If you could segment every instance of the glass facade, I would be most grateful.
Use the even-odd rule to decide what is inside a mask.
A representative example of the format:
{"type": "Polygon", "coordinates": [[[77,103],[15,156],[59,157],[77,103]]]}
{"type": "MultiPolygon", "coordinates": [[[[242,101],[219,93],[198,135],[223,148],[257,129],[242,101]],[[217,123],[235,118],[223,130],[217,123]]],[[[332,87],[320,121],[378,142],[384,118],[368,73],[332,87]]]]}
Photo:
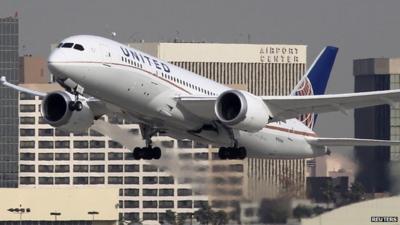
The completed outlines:
{"type": "MultiPolygon", "coordinates": [[[[18,93],[11,89],[0,86],[0,187],[17,187],[18,183],[18,93]]],[[[18,18],[12,17],[8,17],[6,18],[0,18],[0,76],[5,76],[8,81],[15,84],[19,83],[19,74],[18,45],[18,18]]]]}

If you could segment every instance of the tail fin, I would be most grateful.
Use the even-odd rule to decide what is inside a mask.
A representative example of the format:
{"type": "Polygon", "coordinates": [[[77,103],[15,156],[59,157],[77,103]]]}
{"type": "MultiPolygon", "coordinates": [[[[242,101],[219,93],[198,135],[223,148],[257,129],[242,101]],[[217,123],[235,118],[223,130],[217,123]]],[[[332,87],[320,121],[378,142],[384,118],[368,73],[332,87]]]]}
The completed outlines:
{"type": "MultiPolygon", "coordinates": [[[[321,52],[306,73],[291,92],[291,95],[323,95],[325,92],[331,71],[338,51],[338,47],[326,46],[321,52]]],[[[317,118],[317,114],[311,113],[307,114],[301,115],[298,119],[311,129],[313,129],[317,118]]]]}

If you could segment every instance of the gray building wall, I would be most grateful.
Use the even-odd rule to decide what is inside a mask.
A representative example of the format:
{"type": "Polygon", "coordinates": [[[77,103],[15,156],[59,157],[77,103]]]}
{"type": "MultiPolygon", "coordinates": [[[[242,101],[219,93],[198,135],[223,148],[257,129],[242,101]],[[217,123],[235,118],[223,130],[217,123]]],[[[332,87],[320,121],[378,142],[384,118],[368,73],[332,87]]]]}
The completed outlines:
{"type": "MultiPolygon", "coordinates": [[[[359,163],[359,170],[355,180],[362,183],[365,187],[367,192],[386,192],[392,190],[390,170],[391,162],[395,159],[398,154],[398,147],[360,147],[355,147],[355,155],[359,163]]],[[[355,128],[355,138],[389,139],[398,140],[399,138],[400,124],[397,123],[399,111],[398,107],[386,105],[362,108],[354,110],[355,128]]],[[[391,89],[398,88],[399,79],[398,75],[400,72],[399,59],[381,58],[365,59],[354,60],[355,92],[359,92],[391,89]]]]}
{"type": "MultiPolygon", "coordinates": [[[[17,187],[18,183],[18,101],[18,93],[10,88],[0,87],[0,187],[17,187]]],[[[0,75],[5,76],[8,81],[15,84],[19,82],[18,41],[18,18],[14,17],[8,17],[6,18],[0,18],[0,75]]]]}

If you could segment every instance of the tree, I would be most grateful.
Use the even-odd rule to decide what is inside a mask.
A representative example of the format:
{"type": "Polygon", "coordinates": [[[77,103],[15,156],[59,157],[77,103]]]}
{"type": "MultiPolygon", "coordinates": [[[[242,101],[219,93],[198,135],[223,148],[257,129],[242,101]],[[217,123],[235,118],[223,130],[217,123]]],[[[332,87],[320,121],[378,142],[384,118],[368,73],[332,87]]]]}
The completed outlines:
{"type": "Polygon", "coordinates": [[[179,213],[181,214],[178,214],[177,221],[177,225],[184,225],[186,220],[188,217],[188,215],[183,213],[179,213]]]}
{"type": "Polygon", "coordinates": [[[315,215],[319,215],[323,213],[324,211],[325,213],[325,209],[323,207],[319,206],[315,206],[312,210],[315,215]]]}
{"type": "Polygon", "coordinates": [[[354,202],[359,201],[363,199],[365,194],[365,190],[364,186],[360,183],[358,182],[354,182],[351,187],[350,192],[350,199],[354,202]]]}
{"type": "Polygon", "coordinates": [[[214,212],[208,204],[203,204],[198,210],[194,212],[194,215],[195,219],[203,225],[207,225],[212,221],[214,216],[214,212]]]}
{"type": "Polygon", "coordinates": [[[177,224],[176,217],[176,213],[171,210],[167,210],[164,218],[164,221],[168,223],[168,224],[175,225],[177,224]]]}
{"type": "Polygon", "coordinates": [[[263,199],[261,202],[259,211],[258,215],[260,215],[260,222],[263,223],[286,223],[290,211],[289,200],[285,198],[280,198],[276,199],[263,199]]]}
{"type": "Polygon", "coordinates": [[[329,204],[332,202],[335,202],[335,189],[332,181],[330,179],[322,188],[322,193],[325,199],[328,206],[329,208],[329,204]]]}
{"type": "Polygon", "coordinates": [[[307,206],[303,205],[299,205],[293,209],[293,216],[298,219],[300,220],[300,218],[306,218],[311,216],[313,212],[311,208],[307,206]]]}
{"type": "Polygon", "coordinates": [[[213,213],[214,215],[212,219],[213,219],[212,224],[215,225],[223,225],[227,224],[228,220],[228,217],[226,212],[222,210],[220,210],[218,211],[213,213]]]}

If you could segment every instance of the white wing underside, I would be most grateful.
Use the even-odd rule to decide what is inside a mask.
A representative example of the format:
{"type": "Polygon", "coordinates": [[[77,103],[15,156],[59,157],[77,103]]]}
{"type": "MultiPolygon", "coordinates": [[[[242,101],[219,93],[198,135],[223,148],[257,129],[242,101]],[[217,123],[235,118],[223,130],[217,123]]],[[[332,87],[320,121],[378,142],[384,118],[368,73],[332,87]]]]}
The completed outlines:
{"type": "Polygon", "coordinates": [[[306,138],[307,142],[312,145],[319,146],[391,146],[400,145],[400,141],[379,140],[373,139],[367,139],[347,138],[316,138],[312,137],[314,138],[306,138]]]}
{"type": "MultiPolygon", "coordinates": [[[[342,94],[315,95],[313,96],[262,96],[260,97],[272,113],[273,118],[270,122],[283,121],[287,119],[295,118],[302,114],[314,112],[315,113],[323,113],[327,112],[340,111],[344,113],[351,109],[386,104],[394,104],[400,101],[400,90],[389,90],[385,91],[378,91],[342,94]]],[[[179,104],[192,113],[202,118],[209,120],[216,120],[217,118],[214,111],[214,108],[216,97],[190,96],[180,96],[175,98],[177,99],[179,104]]]]}

